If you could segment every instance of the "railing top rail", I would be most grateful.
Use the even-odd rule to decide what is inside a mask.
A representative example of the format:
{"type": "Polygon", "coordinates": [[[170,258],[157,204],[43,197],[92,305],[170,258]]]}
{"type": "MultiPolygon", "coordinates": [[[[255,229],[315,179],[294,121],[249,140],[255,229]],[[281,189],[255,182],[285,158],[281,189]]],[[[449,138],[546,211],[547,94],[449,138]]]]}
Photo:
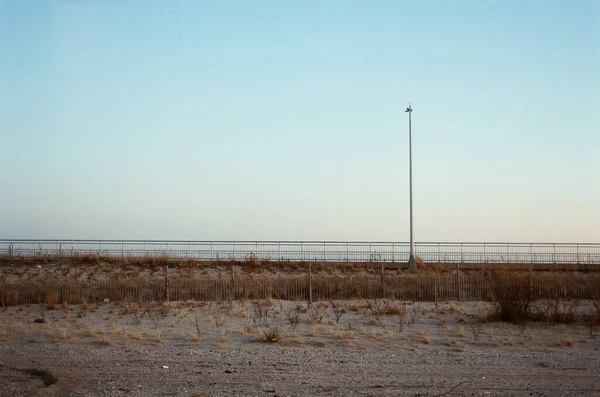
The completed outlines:
{"type": "MultiPolygon", "coordinates": [[[[410,243],[406,242],[376,241],[349,241],[327,240],[323,241],[313,240],[212,240],[160,240],[152,239],[148,240],[130,239],[123,240],[115,239],[0,239],[0,242],[41,243],[49,242],[60,243],[148,243],[158,243],[163,244],[167,243],[176,244],[231,244],[235,243],[244,244],[342,244],[371,244],[394,245],[406,245],[410,243]]],[[[466,246],[492,246],[496,245],[503,246],[600,246],[600,243],[592,243],[588,242],[576,243],[519,242],[425,242],[415,242],[416,245],[435,245],[446,246],[450,245],[455,246],[459,245],[466,246]]]]}

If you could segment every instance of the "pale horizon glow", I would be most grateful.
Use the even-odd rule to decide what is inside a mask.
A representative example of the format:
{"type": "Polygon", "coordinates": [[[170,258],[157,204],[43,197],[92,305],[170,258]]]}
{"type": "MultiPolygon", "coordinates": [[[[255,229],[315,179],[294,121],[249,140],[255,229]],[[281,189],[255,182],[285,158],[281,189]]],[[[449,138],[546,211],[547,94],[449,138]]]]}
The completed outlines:
{"type": "Polygon", "coordinates": [[[403,111],[412,103],[413,149],[414,241],[600,243],[600,2],[444,1],[235,1],[77,2],[67,0],[40,2],[0,1],[0,239],[80,239],[390,241],[409,240],[408,115],[403,111]]]}

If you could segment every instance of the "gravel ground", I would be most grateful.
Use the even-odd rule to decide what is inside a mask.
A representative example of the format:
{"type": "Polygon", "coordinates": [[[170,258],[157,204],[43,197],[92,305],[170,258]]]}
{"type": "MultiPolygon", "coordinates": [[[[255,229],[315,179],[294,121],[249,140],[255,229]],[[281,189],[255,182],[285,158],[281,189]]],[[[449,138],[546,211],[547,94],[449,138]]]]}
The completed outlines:
{"type": "Polygon", "coordinates": [[[477,348],[462,352],[444,351],[436,348],[413,350],[393,348],[377,351],[342,348],[280,347],[273,345],[257,344],[246,348],[205,349],[162,347],[145,348],[97,347],[70,345],[49,345],[1,346],[0,351],[1,362],[0,371],[2,396],[321,396],[366,396],[370,395],[419,396],[453,395],[480,396],[600,396],[600,363],[598,351],[560,349],[547,351],[498,348],[477,348]],[[46,388],[41,378],[15,369],[39,368],[49,371],[59,380],[46,388]]]}

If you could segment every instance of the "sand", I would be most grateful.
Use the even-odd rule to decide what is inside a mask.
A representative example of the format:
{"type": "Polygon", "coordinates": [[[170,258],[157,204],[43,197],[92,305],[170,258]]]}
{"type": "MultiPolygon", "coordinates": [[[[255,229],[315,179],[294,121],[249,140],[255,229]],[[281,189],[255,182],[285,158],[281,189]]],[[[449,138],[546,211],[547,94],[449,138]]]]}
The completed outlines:
{"type": "MultiPolygon", "coordinates": [[[[529,323],[524,327],[502,323],[478,324],[476,315],[491,309],[489,303],[475,302],[414,303],[373,301],[314,302],[310,307],[306,303],[270,300],[258,302],[172,302],[168,304],[106,303],[94,305],[57,305],[49,311],[38,305],[6,307],[0,310],[0,396],[310,396],[396,395],[405,396],[467,395],[514,396],[600,396],[600,332],[584,323],[561,325],[529,323]],[[265,342],[265,332],[281,338],[273,343],[265,342]]],[[[591,309],[587,302],[579,302],[581,313],[591,309]]]]}

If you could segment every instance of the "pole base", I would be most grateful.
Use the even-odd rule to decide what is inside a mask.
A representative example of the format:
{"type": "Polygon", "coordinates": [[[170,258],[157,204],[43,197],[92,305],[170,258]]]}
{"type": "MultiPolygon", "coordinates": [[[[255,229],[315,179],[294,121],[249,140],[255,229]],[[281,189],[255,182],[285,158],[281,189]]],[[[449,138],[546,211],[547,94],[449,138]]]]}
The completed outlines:
{"type": "Polygon", "coordinates": [[[408,263],[408,269],[411,270],[416,270],[417,266],[416,260],[414,255],[410,255],[408,263]]]}

